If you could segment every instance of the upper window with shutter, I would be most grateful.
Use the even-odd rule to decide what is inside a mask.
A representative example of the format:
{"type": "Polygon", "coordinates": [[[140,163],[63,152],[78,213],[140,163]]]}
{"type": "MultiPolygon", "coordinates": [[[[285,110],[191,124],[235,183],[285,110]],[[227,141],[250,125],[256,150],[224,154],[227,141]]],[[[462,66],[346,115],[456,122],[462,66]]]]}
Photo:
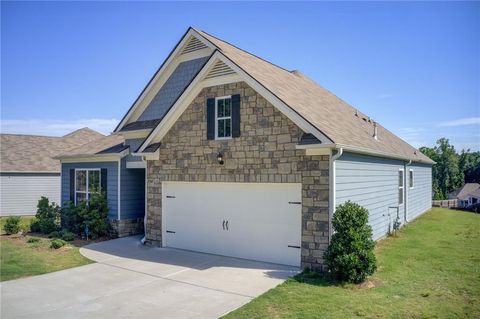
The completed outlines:
{"type": "Polygon", "coordinates": [[[221,140],[234,138],[240,136],[240,95],[235,95],[207,99],[207,139],[214,140],[212,139],[221,140]]]}

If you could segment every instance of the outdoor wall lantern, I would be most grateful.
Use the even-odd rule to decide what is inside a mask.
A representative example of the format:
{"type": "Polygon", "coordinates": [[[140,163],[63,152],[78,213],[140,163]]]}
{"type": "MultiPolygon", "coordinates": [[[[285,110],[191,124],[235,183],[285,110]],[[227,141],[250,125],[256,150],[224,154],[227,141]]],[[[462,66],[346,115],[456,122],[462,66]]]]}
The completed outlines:
{"type": "Polygon", "coordinates": [[[224,163],[224,156],[220,151],[217,155],[217,160],[220,165],[223,165],[224,163]]]}

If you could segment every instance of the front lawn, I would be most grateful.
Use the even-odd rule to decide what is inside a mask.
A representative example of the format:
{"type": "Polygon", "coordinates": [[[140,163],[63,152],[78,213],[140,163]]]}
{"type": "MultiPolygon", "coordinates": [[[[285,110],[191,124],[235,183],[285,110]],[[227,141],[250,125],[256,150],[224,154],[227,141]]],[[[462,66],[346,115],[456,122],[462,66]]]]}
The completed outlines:
{"type": "Polygon", "coordinates": [[[436,208],[406,226],[395,236],[378,242],[376,253],[378,261],[378,271],[363,285],[340,285],[312,274],[305,273],[289,280],[228,315],[224,318],[350,318],[355,317],[378,318],[480,318],[480,215],[467,212],[436,208]]]}
{"type": "MultiPolygon", "coordinates": [[[[60,270],[80,266],[93,262],[79,254],[79,247],[87,242],[76,241],[74,246],[72,243],[58,249],[50,248],[50,239],[37,234],[30,234],[27,236],[11,235],[13,236],[0,235],[0,281],[15,279],[28,276],[37,275],[60,270]],[[39,240],[35,242],[27,242],[30,238],[35,238],[39,240]]],[[[3,235],[4,217],[0,221],[0,230],[3,235]]],[[[22,218],[22,223],[27,223],[26,219],[22,218]]]]}

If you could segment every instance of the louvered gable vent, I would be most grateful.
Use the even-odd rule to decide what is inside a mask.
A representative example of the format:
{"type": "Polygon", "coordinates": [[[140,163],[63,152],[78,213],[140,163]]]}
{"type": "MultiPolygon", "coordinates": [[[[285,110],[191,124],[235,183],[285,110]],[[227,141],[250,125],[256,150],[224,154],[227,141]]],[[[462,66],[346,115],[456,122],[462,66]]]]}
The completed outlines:
{"type": "Polygon", "coordinates": [[[236,73],[232,70],[232,69],[223,62],[219,60],[215,64],[205,78],[206,79],[222,76],[232,74],[236,73]]]}
{"type": "Polygon", "coordinates": [[[195,37],[191,37],[186,44],[181,52],[181,54],[185,54],[193,52],[199,50],[207,48],[207,46],[202,42],[196,38],[195,37]]]}

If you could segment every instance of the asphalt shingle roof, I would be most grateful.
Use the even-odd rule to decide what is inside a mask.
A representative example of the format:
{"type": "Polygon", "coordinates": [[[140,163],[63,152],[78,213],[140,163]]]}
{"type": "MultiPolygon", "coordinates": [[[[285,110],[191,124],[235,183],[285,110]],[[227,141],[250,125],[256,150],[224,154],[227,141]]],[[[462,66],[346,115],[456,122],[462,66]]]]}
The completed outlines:
{"type": "Polygon", "coordinates": [[[433,163],[433,161],[416,149],[377,123],[378,140],[373,138],[374,126],[369,117],[354,108],[303,74],[297,71],[288,71],[202,31],[195,30],[202,36],[212,43],[222,53],[234,63],[255,79],[263,86],[281,100],[335,143],[378,152],[398,155],[419,162],[433,163]]]}
{"type": "Polygon", "coordinates": [[[97,132],[88,128],[83,128],[61,137],[39,136],[30,135],[6,134],[0,134],[0,172],[60,172],[60,163],[55,157],[61,153],[66,152],[104,136],[97,132]]]}

